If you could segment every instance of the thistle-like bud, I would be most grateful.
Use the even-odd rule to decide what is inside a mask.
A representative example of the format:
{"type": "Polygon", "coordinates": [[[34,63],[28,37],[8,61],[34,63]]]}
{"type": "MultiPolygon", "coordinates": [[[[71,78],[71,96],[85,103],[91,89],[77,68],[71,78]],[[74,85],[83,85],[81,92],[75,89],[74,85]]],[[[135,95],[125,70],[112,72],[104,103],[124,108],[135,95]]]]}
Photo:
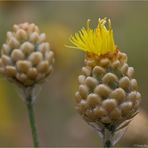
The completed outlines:
{"type": "MultiPolygon", "coordinates": [[[[78,48],[86,52],[85,61],[85,66],[82,67],[81,73],[78,78],[79,84],[79,88],[75,95],[76,101],[76,107],[81,116],[90,124],[95,127],[102,133],[104,137],[106,128],[111,133],[115,133],[119,130],[127,126],[130,120],[137,114],[139,106],[141,99],[141,95],[138,90],[138,85],[136,80],[134,77],[134,68],[129,66],[127,63],[127,55],[118,50],[115,45],[113,37],[113,32],[111,26],[110,19],[108,23],[110,28],[108,30],[105,25],[107,19],[99,19],[99,23],[96,29],[90,29],[89,24],[89,20],[87,24],[87,29],[83,28],[79,33],[74,35],[70,40],[74,45],[74,48],[78,48]]],[[[112,142],[112,139],[106,139],[108,140],[112,142]]]]}
{"type": "Polygon", "coordinates": [[[11,32],[7,32],[7,37],[6,42],[2,45],[0,59],[0,73],[1,73],[7,78],[13,82],[17,83],[20,86],[24,88],[32,87],[36,84],[38,84],[47,78],[51,73],[53,69],[54,58],[54,54],[50,47],[49,43],[46,40],[46,36],[44,33],[40,33],[39,27],[34,24],[24,23],[23,24],[15,25],[14,24],[13,29],[11,32]]]}
{"type": "Polygon", "coordinates": [[[126,55],[117,50],[114,54],[110,54],[102,56],[96,57],[93,55],[86,54],[85,63],[86,65],[82,68],[82,72],[79,77],[78,82],[79,80],[79,89],[76,95],[77,105],[77,109],[86,121],[91,122],[96,122],[94,123],[100,122],[104,127],[108,125],[109,126],[113,126],[117,128],[120,124],[127,120],[132,118],[137,112],[138,107],[140,103],[141,97],[140,92],[139,94],[137,82],[132,73],[134,73],[134,68],[128,66],[127,61],[121,59],[127,59],[126,55]],[[104,60],[108,61],[108,64],[102,64],[102,61],[106,61],[104,60]],[[85,101],[85,110],[82,109],[84,101],[85,101]],[[118,66],[116,67],[115,65],[118,61],[118,66]],[[93,59],[93,64],[90,64],[90,60],[92,62],[93,59]]]}

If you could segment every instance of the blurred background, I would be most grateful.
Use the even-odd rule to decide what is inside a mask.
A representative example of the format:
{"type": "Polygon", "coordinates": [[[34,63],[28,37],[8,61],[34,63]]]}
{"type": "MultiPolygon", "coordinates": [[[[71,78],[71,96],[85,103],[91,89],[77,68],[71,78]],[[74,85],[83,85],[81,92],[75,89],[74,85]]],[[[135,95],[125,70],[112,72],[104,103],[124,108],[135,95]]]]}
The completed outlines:
{"type": "MultiPolygon", "coordinates": [[[[11,29],[13,24],[28,22],[37,24],[42,32],[46,32],[52,49],[54,50],[56,58],[56,62],[54,66],[54,72],[47,82],[42,86],[42,90],[36,102],[36,117],[42,146],[52,147],[64,146],[62,147],[91,146],[99,146],[100,144],[98,136],[95,130],[90,127],[78,114],[75,109],[74,93],[77,89],[77,77],[80,73],[80,69],[83,64],[83,60],[84,54],[78,50],[65,48],[64,46],[67,42],[70,35],[79,30],[85,25],[88,18],[92,19],[92,26],[95,26],[99,17],[107,17],[111,18],[115,37],[115,42],[122,51],[127,53],[129,58],[128,63],[134,67],[136,71],[136,77],[139,83],[140,89],[142,96],[141,110],[140,114],[135,117],[124,136],[117,145],[124,146],[128,146],[148,144],[148,97],[148,87],[148,36],[148,2],[121,2],[115,1],[97,2],[59,1],[51,2],[53,1],[38,2],[0,1],[0,46],[5,40],[7,31],[11,29]]],[[[0,76],[0,147],[9,146],[19,147],[28,146],[32,146],[32,140],[26,107],[22,100],[17,93],[15,87],[0,76]]]]}

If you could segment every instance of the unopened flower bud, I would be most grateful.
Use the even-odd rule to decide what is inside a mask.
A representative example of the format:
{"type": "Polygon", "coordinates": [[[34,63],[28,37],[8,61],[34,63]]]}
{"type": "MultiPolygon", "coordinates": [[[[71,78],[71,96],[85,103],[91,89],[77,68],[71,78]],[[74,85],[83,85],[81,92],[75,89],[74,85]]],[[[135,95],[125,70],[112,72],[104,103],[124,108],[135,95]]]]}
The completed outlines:
{"type": "Polygon", "coordinates": [[[1,60],[0,67],[0,73],[4,74],[9,80],[14,80],[11,82],[15,82],[24,88],[28,87],[32,87],[42,82],[44,82],[40,80],[45,80],[48,75],[52,72],[54,60],[54,55],[52,51],[53,50],[50,50],[49,44],[46,40],[46,36],[44,33],[40,33],[39,29],[35,24],[23,23],[24,24],[15,25],[13,26],[13,30],[8,32],[7,35],[6,43],[3,44],[1,49],[0,62],[1,60]]]}

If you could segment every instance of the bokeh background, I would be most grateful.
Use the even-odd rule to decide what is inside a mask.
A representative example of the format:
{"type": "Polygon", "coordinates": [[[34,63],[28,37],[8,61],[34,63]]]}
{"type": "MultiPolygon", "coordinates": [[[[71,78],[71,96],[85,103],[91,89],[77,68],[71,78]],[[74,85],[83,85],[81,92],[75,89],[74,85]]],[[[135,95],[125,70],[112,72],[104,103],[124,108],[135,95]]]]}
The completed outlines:
{"type": "MultiPolygon", "coordinates": [[[[129,58],[129,65],[135,66],[136,72],[136,77],[139,83],[140,89],[142,96],[141,111],[139,115],[137,115],[130,125],[127,132],[117,145],[118,146],[127,146],[131,147],[134,145],[148,145],[148,97],[148,92],[147,88],[148,84],[148,2],[138,2],[98,1],[87,2],[83,1],[82,2],[76,1],[45,1],[41,2],[37,1],[36,2],[4,1],[0,3],[0,47],[5,40],[7,31],[11,29],[12,25],[17,23],[28,22],[37,24],[42,32],[46,32],[51,46],[55,53],[56,61],[54,68],[54,72],[47,82],[42,86],[42,90],[36,102],[36,118],[38,125],[42,146],[52,147],[64,146],[62,147],[91,146],[99,146],[100,144],[98,136],[95,130],[93,129],[85,123],[75,110],[74,94],[77,89],[77,77],[80,72],[80,69],[83,64],[83,60],[84,54],[78,50],[65,48],[64,46],[67,42],[70,35],[79,30],[83,26],[85,26],[86,21],[89,17],[92,21],[92,26],[96,26],[98,17],[107,17],[111,18],[115,37],[116,44],[120,47],[121,51],[126,52],[129,58]]],[[[0,76],[0,147],[9,146],[19,147],[28,146],[32,146],[32,140],[27,113],[26,107],[22,100],[17,93],[15,87],[0,76]]]]}

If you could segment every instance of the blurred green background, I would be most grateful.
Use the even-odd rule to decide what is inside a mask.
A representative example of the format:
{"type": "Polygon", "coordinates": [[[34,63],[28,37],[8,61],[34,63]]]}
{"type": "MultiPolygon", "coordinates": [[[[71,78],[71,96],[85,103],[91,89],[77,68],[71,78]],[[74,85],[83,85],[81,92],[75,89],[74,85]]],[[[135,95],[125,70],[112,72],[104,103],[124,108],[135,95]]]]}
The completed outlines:
{"type": "MultiPolygon", "coordinates": [[[[41,137],[41,146],[64,146],[62,147],[70,146],[99,146],[100,144],[98,136],[94,129],[87,125],[78,114],[75,109],[74,93],[77,89],[77,77],[80,72],[80,69],[83,64],[83,58],[84,54],[78,50],[65,48],[64,46],[67,42],[70,35],[77,31],[86,24],[86,21],[89,17],[92,21],[92,26],[96,26],[98,17],[111,17],[116,43],[121,50],[122,51],[127,53],[129,58],[128,63],[136,69],[136,77],[138,81],[142,95],[141,112],[131,123],[125,135],[117,145],[124,146],[128,146],[148,144],[148,97],[148,92],[147,88],[148,84],[148,2],[138,2],[98,1],[98,2],[58,1],[36,2],[4,1],[0,3],[0,46],[5,40],[7,31],[11,29],[13,24],[28,22],[37,24],[42,32],[46,32],[51,46],[55,53],[56,61],[54,68],[54,72],[47,82],[47,83],[42,86],[42,90],[36,102],[36,119],[38,123],[39,133],[41,137]]],[[[11,84],[1,77],[0,78],[0,147],[9,146],[19,147],[28,146],[32,146],[32,140],[26,108],[22,100],[16,92],[16,88],[11,84]]]]}

